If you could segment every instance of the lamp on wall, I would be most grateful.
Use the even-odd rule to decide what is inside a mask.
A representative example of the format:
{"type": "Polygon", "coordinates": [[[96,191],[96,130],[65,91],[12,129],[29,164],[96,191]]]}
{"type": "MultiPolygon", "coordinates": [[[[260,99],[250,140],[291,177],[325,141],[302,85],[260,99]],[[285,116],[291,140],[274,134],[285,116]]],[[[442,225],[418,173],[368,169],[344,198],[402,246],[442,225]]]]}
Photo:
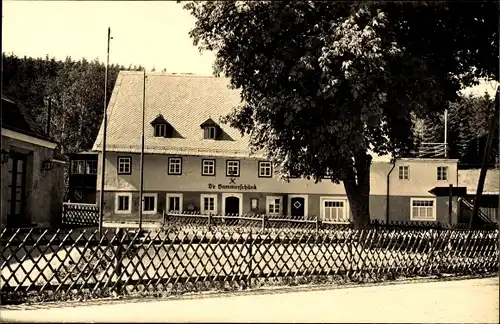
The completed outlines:
{"type": "Polygon", "coordinates": [[[44,171],[48,171],[52,170],[54,165],[52,161],[50,160],[44,160],[42,163],[42,170],[44,171]]]}
{"type": "Polygon", "coordinates": [[[2,164],[7,163],[10,157],[10,152],[7,151],[3,149],[1,151],[1,162],[2,164]]]}

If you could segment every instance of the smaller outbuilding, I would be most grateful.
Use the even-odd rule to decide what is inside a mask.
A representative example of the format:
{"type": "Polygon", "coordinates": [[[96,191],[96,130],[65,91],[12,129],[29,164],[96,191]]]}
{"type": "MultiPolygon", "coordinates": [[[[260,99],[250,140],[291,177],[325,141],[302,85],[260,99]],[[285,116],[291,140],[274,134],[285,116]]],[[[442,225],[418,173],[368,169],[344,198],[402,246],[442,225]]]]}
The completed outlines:
{"type": "Polygon", "coordinates": [[[60,222],[64,192],[64,170],[67,159],[58,151],[58,143],[39,127],[30,116],[29,109],[18,101],[2,94],[1,99],[1,190],[2,201],[0,223],[0,228],[11,227],[45,226],[56,225],[60,222]]]}

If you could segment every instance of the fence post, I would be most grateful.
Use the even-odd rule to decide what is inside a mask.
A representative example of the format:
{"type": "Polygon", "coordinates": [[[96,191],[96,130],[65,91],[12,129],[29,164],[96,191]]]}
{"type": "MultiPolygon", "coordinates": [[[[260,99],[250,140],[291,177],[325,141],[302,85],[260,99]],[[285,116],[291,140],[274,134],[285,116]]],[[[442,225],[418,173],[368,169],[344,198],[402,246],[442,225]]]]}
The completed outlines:
{"type": "Polygon", "coordinates": [[[262,216],[262,228],[260,229],[264,230],[265,228],[266,215],[264,213],[262,216]]]}
{"type": "Polygon", "coordinates": [[[62,208],[62,212],[60,224],[61,228],[65,223],[66,213],[66,206],[64,202],[63,201],[62,208]]]}
{"type": "Polygon", "coordinates": [[[427,261],[427,265],[428,269],[427,270],[430,275],[433,275],[432,270],[434,266],[433,264],[434,260],[434,247],[435,249],[434,243],[433,245],[434,239],[433,235],[434,233],[432,228],[429,232],[430,233],[427,244],[429,248],[428,256],[427,261]]]}
{"type": "Polygon", "coordinates": [[[318,232],[321,226],[321,222],[318,217],[317,219],[316,217],[315,226],[316,232],[318,232]]]}
{"type": "Polygon", "coordinates": [[[250,235],[249,248],[248,246],[249,254],[249,261],[248,266],[249,270],[248,283],[248,287],[246,288],[250,288],[252,283],[253,271],[253,234],[251,229],[250,228],[249,237],[250,235]]]}
{"type": "Polygon", "coordinates": [[[450,184],[449,187],[449,191],[448,204],[449,202],[448,211],[448,224],[451,225],[453,224],[452,213],[453,215],[453,184],[450,184]]]}
{"type": "Polygon", "coordinates": [[[168,214],[164,209],[163,212],[163,225],[164,227],[167,223],[167,220],[168,214]]]}
{"type": "Polygon", "coordinates": [[[212,221],[212,215],[210,212],[208,215],[208,225],[207,223],[208,230],[210,230],[212,221]]]}
{"type": "Polygon", "coordinates": [[[349,254],[348,252],[349,266],[349,273],[348,278],[352,278],[354,270],[353,269],[353,252],[352,250],[354,237],[354,233],[352,230],[349,241],[348,246],[349,254]]]}
{"type": "Polygon", "coordinates": [[[115,234],[118,239],[117,242],[118,242],[116,252],[116,263],[115,272],[117,280],[117,293],[121,291],[122,287],[121,286],[122,264],[123,250],[123,233],[124,235],[123,229],[119,228],[117,228],[115,234]]]}

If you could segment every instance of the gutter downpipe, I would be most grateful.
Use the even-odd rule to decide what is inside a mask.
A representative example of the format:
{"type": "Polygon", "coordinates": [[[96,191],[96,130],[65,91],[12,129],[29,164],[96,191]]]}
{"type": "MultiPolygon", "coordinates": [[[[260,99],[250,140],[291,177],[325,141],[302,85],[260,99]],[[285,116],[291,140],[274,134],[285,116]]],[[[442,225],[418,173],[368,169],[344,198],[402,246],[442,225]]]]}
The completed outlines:
{"type": "Polygon", "coordinates": [[[386,197],[386,223],[390,222],[389,221],[389,214],[390,196],[390,176],[395,167],[396,163],[396,158],[393,158],[391,162],[392,162],[392,167],[389,172],[387,176],[387,180],[386,197]]]}

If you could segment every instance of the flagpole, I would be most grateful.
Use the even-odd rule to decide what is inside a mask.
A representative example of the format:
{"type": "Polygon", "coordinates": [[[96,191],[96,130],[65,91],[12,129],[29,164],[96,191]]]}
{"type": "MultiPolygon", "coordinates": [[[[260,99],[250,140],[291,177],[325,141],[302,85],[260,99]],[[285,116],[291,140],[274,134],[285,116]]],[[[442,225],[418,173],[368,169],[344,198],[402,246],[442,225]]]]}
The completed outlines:
{"type": "Polygon", "coordinates": [[[108,27],[107,48],[107,56],[105,69],[104,92],[104,99],[103,122],[103,130],[102,149],[101,156],[102,154],[101,163],[101,183],[99,195],[99,234],[102,235],[102,231],[104,208],[104,187],[105,177],[106,145],[107,123],[107,104],[108,72],[109,60],[110,44],[111,34],[110,27],[108,27]]]}
{"type": "Polygon", "coordinates": [[[141,150],[140,173],[140,193],[139,206],[139,231],[142,232],[142,223],[144,203],[143,191],[144,189],[144,156],[145,136],[144,132],[145,116],[145,112],[146,90],[146,71],[144,68],[143,87],[143,91],[142,114],[142,131],[141,135],[142,139],[141,146],[141,150]]]}

